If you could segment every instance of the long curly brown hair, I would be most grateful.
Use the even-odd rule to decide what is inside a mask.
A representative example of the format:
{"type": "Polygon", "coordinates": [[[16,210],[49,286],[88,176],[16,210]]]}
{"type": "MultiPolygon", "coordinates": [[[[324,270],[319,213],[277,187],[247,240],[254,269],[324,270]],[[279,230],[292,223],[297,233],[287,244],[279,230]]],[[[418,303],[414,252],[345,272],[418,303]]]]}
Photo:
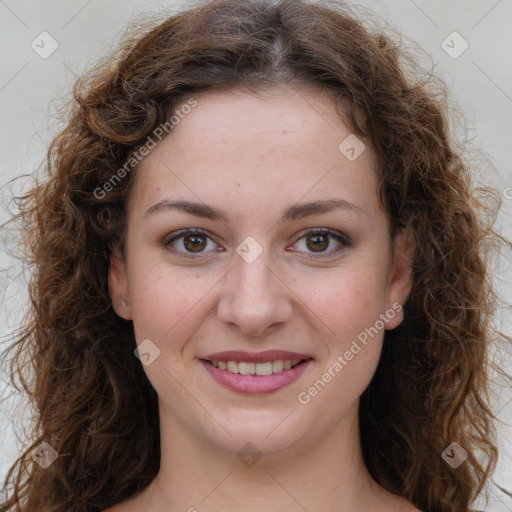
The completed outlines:
{"type": "Polygon", "coordinates": [[[76,83],[67,126],[53,140],[47,154],[46,176],[18,200],[18,215],[25,252],[33,271],[30,286],[30,313],[8,349],[12,382],[28,393],[36,413],[30,444],[9,471],[6,481],[7,494],[0,511],[98,512],[127,499],[147,487],[159,470],[160,454],[157,396],[133,352],[136,346],[131,324],[114,313],[106,281],[112,249],[122,247],[126,225],[125,206],[137,172],[137,165],[113,184],[112,179],[159,125],[165,124],[181,104],[207,90],[236,88],[257,93],[274,85],[319,86],[332,94],[354,133],[370,142],[378,158],[381,199],[394,228],[408,227],[416,242],[413,270],[413,288],[404,309],[404,322],[395,330],[386,332],[379,367],[360,401],[360,432],[364,459],[371,476],[384,488],[407,499],[424,512],[464,512],[483,491],[496,465],[494,416],[490,408],[490,349],[500,338],[492,319],[498,301],[489,273],[489,254],[502,240],[493,228],[492,211],[471,183],[468,167],[451,134],[445,95],[429,74],[416,73],[414,65],[405,58],[399,41],[367,26],[347,7],[336,2],[322,6],[301,0],[266,1],[224,0],[206,2],[125,36],[116,55],[110,55],[76,83]],[[467,451],[468,459],[454,470],[440,455],[454,441],[467,451]],[[59,457],[45,470],[31,456],[44,440],[55,449],[59,457]]]}

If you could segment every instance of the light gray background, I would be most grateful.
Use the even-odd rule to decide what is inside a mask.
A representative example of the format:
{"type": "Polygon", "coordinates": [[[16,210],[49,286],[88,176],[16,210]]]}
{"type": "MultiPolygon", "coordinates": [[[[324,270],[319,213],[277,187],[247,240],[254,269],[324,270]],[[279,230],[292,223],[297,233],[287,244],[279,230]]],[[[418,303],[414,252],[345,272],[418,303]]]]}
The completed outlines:
{"type": "MultiPolygon", "coordinates": [[[[0,77],[1,134],[0,189],[0,222],[6,219],[10,193],[22,190],[21,183],[7,184],[10,179],[25,173],[32,173],[43,159],[49,141],[61,126],[55,112],[61,98],[67,98],[73,81],[98,58],[111,49],[127,22],[142,13],[177,10],[190,2],[119,0],[49,0],[42,2],[23,0],[0,0],[0,42],[2,50],[0,77]],[[44,59],[31,48],[32,41],[40,44],[40,33],[47,31],[58,43],[57,51],[44,59]]],[[[435,72],[446,81],[452,99],[459,104],[466,117],[475,148],[482,148],[492,164],[484,178],[496,187],[503,196],[503,207],[499,220],[503,234],[512,239],[512,153],[512,0],[456,0],[447,1],[393,0],[386,2],[378,0],[365,0],[357,3],[371,9],[425,52],[417,54],[422,62],[428,62],[428,54],[435,65],[435,72]],[[440,44],[456,30],[470,46],[456,59],[447,54],[440,44]]],[[[21,266],[11,260],[2,248],[0,255],[0,301],[0,337],[17,326],[26,299],[25,284],[26,276],[21,266]]],[[[0,438],[1,442],[0,475],[2,479],[21,446],[16,439],[23,421],[13,390],[6,383],[8,375],[2,374],[0,382],[0,438]]],[[[512,489],[512,389],[497,378],[495,411],[504,423],[498,427],[499,445],[502,454],[495,479],[502,486],[512,489]]],[[[512,258],[509,250],[503,259],[496,281],[507,302],[512,300],[512,258]]],[[[487,512],[512,512],[512,500],[494,487],[487,512]]],[[[501,322],[506,333],[512,333],[511,314],[503,311],[501,322]]],[[[511,350],[501,352],[502,363],[512,373],[511,350]]],[[[461,48],[462,40],[447,40],[455,51],[461,48]]]]}

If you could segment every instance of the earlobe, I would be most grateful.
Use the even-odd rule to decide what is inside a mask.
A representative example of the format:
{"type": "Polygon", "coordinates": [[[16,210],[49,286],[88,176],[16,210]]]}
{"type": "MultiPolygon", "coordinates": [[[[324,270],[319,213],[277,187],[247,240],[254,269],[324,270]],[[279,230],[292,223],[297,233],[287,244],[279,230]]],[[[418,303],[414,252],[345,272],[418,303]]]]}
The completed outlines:
{"type": "Polygon", "coordinates": [[[113,308],[117,315],[126,320],[132,320],[132,313],[129,301],[128,284],[127,279],[125,262],[120,250],[117,248],[111,252],[109,272],[108,273],[108,286],[113,308]]]}
{"type": "Polygon", "coordinates": [[[396,309],[398,304],[400,308],[399,314],[393,315],[385,321],[385,328],[389,330],[393,329],[399,325],[403,319],[403,307],[409,296],[412,286],[412,270],[415,250],[416,246],[411,231],[401,227],[396,234],[394,239],[392,268],[388,285],[388,292],[387,309],[396,309]]]}

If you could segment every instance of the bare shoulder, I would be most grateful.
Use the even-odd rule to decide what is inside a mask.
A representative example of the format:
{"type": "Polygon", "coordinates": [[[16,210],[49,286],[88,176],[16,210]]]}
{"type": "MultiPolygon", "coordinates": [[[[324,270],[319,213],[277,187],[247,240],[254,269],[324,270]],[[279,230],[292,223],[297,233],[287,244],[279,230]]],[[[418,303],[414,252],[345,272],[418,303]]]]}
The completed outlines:
{"type": "Polygon", "coordinates": [[[400,512],[424,512],[413,505],[413,504],[407,501],[406,503],[402,502],[399,508],[394,509],[400,512]]]}
{"type": "Polygon", "coordinates": [[[128,498],[121,502],[116,504],[109,508],[104,510],[103,512],[141,512],[141,510],[144,510],[146,503],[148,499],[147,492],[150,487],[150,485],[139,493],[128,498]]]}
{"type": "Polygon", "coordinates": [[[104,512],[130,512],[130,509],[124,504],[126,503],[120,503],[122,504],[118,504],[110,508],[103,511],[104,512]]]}
{"type": "Polygon", "coordinates": [[[143,508],[137,498],[131,498],[103,511],[104,512],[139,512],[143,508]]]}
{"type": "Polygon", "coordinates": [[[409,502],[403,509],[400,509],[401,511],[406,512],[424,512],[422,511],[409,502]]]}
{"type": "Polygon", "coordinates": [[[424,512],[415,506],[407,499],[401,496],[396,495],[389,492],[382,488],[380,489],[383,494],[383,500],[379,503],[380,507],[379,510],[382,510],[382,512],[424,512]]]}

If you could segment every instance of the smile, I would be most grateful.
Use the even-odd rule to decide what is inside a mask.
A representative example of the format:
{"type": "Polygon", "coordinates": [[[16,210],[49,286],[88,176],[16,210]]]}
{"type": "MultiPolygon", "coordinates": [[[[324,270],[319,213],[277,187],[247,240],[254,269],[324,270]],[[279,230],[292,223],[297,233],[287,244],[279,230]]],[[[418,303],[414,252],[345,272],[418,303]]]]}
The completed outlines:
{"type": "Polygon", "coordinates": [[[279,360],[264,362],[260,362],[256,363],[252,362],[224,361],[208,361],[215,367],[227,371],[234,374],[249,375],[266,376],[282,372],[293,368],[305,360],[295,359],[297,360],[279,360]]]}
{"type": "Polygon", "coordinates": [[[199,361],[215,382],[228,389],[237,393],[255,395],[275,392],[295,382],[307,369],[313,362],[312,358],[307,359],[279,360],[256,362],[210,360],[200,359],[199,361]]]}

